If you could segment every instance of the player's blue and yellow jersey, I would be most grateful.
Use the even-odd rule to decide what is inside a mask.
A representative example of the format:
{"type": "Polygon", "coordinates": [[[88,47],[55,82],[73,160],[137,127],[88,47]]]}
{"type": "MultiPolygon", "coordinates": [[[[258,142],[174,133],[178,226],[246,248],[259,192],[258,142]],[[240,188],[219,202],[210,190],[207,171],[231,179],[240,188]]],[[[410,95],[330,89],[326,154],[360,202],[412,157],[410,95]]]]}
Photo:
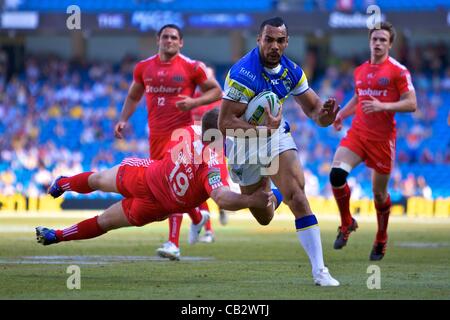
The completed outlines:
{"type": "Polygon", "coordinates": [[[228,73],[225,81],[223,98],[243,103],[247,103],[255,96],[264,91],[268,90],[274,92],[278,97],[282,103],[290,95],[300,95],[309,89],[308,82],[305,74],[301,68],[295,63],[283,55],[279,66],[274,69],[269,69],[264,67],[261,62],[259,48],[256,47],[237,62],[232,67],[228,73]]]}

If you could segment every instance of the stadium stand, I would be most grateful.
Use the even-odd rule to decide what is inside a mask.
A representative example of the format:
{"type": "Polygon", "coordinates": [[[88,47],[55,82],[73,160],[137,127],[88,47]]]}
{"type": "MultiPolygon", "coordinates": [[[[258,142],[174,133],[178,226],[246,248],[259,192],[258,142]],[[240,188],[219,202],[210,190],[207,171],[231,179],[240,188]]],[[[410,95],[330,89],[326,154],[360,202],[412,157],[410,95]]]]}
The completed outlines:
{"type": "Polygon", "coordinates": [[[89,0],[85,1],[59,0],[30,0],[18,3],[17,9],[22,10],[34,10],[42,12],[58,12],[65,11],[68,6],[73,5],[80,5],[85,12],[127,12],[143,10],[153,11],[160,10],[171,10],[181,12],[199,12],[234,11],[244,12],[249,11],[255,12],[262,11],[269,11],[273,6],[273,0],[243,1],[237,0],[219,1],[197,0],[154,1],[138,0],[134,1],[124,0],[109,0],[101,1],[89,0]]]}
{"type": "Polygon", "coordinates": [[[86,0],[82,1],[54,0],[31,0],[27,1],[14,1],[15,9],[27,11],[28,10],[34,10],[42,12],[58,12],[65,11],[68,6],[73,5],[80,5],[85,12],[127,12],[143,10],[153,11],[158,10],[171,10],[181,12],[200,12],[204,13],[221,11],[222,12],[266,12],[271,10],[275,7],[285,11],[291,10],[304,11],[325,11],[329,12],[334,10],[347,11],[360,11],[364,12],[369,5],[375,4],[383,8],[383,11],[430,11],[450,8],[450,3],[445,0],[399,0],[395,1],[385,0],[290,0],[283,0],[275,1],[269,0],[247,1],[234,0],[222,1],[195,0],[197,1],[183,0],[150,1],[142,0],[131,1],[127,0],[108,0],[104,1],[86,0]]]}

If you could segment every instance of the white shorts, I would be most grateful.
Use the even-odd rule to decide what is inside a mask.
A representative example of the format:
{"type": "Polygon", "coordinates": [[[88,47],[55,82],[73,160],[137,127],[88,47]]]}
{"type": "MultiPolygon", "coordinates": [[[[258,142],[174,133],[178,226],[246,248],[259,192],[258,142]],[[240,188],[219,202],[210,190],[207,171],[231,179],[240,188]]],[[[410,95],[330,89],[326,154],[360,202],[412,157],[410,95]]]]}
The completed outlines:
{"type": "Polygon", "coordinates": [[[232,181],[242,186],[247,186],[255,184],[261,180],[263,176],[275,175],[278,171],[278,160],[277,156],[287,150],[298,150],[290,132],[285,130],[283,123],[277,131],[268,138],[261,137],[255,138],[234,138],[228,137],[226,141],[226,152],[228,163],[228,168],[232,181]]]}

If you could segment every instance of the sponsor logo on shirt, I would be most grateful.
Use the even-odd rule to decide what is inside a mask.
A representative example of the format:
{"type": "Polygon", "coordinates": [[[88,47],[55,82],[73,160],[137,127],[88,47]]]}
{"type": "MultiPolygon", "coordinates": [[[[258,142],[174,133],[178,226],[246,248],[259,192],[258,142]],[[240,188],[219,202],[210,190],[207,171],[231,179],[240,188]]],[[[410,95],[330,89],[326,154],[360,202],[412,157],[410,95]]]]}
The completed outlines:
{"type": "Polygon", "coordinates": [[[382,96],[386,97],[388,93],[388,90],[384,89],[385,90],[370,89],[372,88],[362,89],[358,88],[358,96],[382,96]]]}
{"type": "Polygon", "coordinates": [[[387,86],[389,84],[390,80],[388,78],[384,77],[383,77],[378,80],[378,84],[382,86],[387,86]]]}
{"type": "Polygon", "coordinates": [[[228,91],[226,95],[231,99],[236,101],[240,101],[241,97],[243,96],[243,92],[236,88],[232,86],[228,91]]]}
{"type": "Polygon", "coordinates": [[[292,81],[289,79],[285,79],[284,81],[283,79],[283,84],[287,91],[288,92],[290,92],[292,88],[292,81]]]}
{"type": "Polygon", "coordinates": [[[176,75],[171,79],[175,82],[182,82],[184,81],[184,77],[180,75],[176,75]]]}
{"type": "Polygon", "coordinates": [[[158,86],[156,86],[146,85],[146,93],[158,93],[173,94],[175,93],[180,94],[182,90],[182,87],[167,87],[162,85],[158,86]]]}
{"type": "Polygon", "coordinates": [[[242,66],[239,72],[239,74],[241,74],[253,81],[257,80],[256,79],[256,75],[252,73],[252,72],[248,70],[243,67],[242,66]]]}
{"type": "Polygon", "coordinates": [[[219,187],[223,185],[221,180],[220,169],[216,168],[211,168],[208,173],[208,182],[210,186],[214,189],[219,187]]]}

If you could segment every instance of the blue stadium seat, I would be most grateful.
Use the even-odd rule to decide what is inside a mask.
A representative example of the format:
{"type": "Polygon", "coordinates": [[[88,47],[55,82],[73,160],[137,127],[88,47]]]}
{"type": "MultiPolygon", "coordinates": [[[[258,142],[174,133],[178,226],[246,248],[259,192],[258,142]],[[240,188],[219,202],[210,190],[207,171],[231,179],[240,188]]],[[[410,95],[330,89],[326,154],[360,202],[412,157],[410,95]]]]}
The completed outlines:
{"type": "Polygon", "coordinates": [[[75,1],[59,0],[30,0],[28,1],[23,1],[19,4],[18,8],[22,10],[35,10],[43,12],[56,12],[54,11],[64,12],[69,5],[76,4],[85,12],[129,11],[128,12],[141,10],[152,11],[165,10],[185,12],[192,11],[202,12],[239,11],[237,12],[250,11],[256,12],[263,11],[269,11],[273,9],[273,0],[244,1],[236,0],[220,1],[198,0],[194,1],[186,0],[175,0],[171,2],[145,1],[113,0],[96,1],[92,0],[75,1]]]}

